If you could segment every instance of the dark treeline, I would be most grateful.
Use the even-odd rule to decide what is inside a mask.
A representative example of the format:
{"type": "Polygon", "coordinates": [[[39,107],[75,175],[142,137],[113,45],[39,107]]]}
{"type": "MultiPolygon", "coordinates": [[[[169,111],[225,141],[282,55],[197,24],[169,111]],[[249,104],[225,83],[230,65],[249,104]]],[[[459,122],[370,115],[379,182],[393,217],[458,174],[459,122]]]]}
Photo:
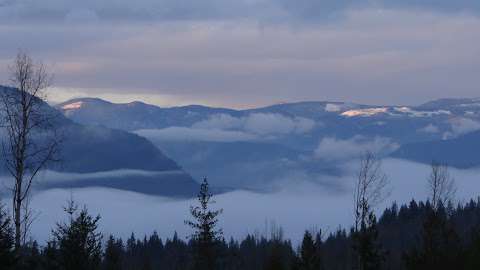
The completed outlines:
{"type": "MultiPolygon", "coordinates": [[[[65,209],[70,219],[65,223],[59,223],[52,233],[52,239],[45,247],[41,247],[35,242],[31,242],[22,248],[22,263],[15,262],[12,231],[7,224],[8,217],[2,211],[0,242],[0,269],[100,269],[110,270],[157,269],[173,270],[188,269],[245,269],[258,270],[361,269],[480,269],[480,200],[456,206],[449,204],[445,206],[441,204],[435,210],[432,203],[412,201],[408,204],[399,206],[394,204],[383,212],[376,224],[375,245],[370,247],[367,253],[379,255],[368,257],[375,263],[366,263],[367,267],[359,266],[356,260],[359,250],[355,248],[357,240],[353,228],[349,230],[341,229],[324,236],[319,232],[306,232],[299,246],[294,246],[290,241],[283,238],[281,229],[273,229],[270,236],[247,235],[243,240],[225,240],[213,226],[205,230],[213,233],[208,240],[193,237],[185,242],[176,235],[167,239],[161,239],[156,232],[149,236],[136,237],[133,233],[127,240],[110,236],[103,240],[97,229],[98,217],[91,216],[86,209],[79,210],[72,202],[65,209]],[[198,241],[211,241],[210,253],[198,253],[199,249],[206,249],[198,241]],[[199,256],[211,259],[211,265],[199,264],[199,256]]],[[[207,208],[205,218],[215,218],[207,208]]],[[[202,232],[206,227],[199,226],[197,232],[202,232]]],[[[198,224],[203,224],[201,217],[198,224]]]]}

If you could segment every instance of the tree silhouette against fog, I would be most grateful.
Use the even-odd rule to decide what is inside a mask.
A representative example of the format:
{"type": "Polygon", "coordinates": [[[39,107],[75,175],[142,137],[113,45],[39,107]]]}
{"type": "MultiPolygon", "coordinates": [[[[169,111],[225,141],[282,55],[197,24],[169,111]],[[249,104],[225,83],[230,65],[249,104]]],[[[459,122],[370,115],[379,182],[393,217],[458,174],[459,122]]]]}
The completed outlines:
{"type": "Polygon", "coordinates": [[[100,269],[102,257],[102,235],[98,230],[98,224],[101,216],[95,217],[89,214],[86,207],[79,211],[77,206],[71,198],[64,210],[68,216],[68,221],[63,223],[57,223],[56,229],[52,231],[53,238],[49,243],[49,251],[51,255],[49,265],[56,265],[56,269],[67,270],[96,270],[100,269]]]}
{"type": "Polygon", "coordinates": [[[324,269],[323,266],[321,250],[322,241],[321,238],[321,233],[317,233],[316,240],[310,231],[306,231],[303,238],[300,250],[299,257],[300,260],[298,270],[320,270],[324,269]]]}
{"type": "Polygon", "coordinates": [[[378,242],[378,235],[377,222],[374,209],[380,202],[384,200],[386,193],[385,189],[388,183],[386,174],[382,171],[381,162],[373,152],[366,152],[361,159],[356,184],[354,188],[354,224],[353,233],[354,265],[354,269],[363,270],[371,270],[380,269],[384,256],[383,252],[378,242]]]}
{"type": "Polygon", "coordinates": [[[450,175],[447,164],[441,164],[434,161],[431,166],[431,172],[429,176],[427,181],[428,183],[429,199],[432,205],[433,210],[437,211],[440,206],[445,206],[452,201],[456,192],[455,179],[450,175]]]}
{"type": "Polygon", "coordinates": [[[449,206],[452,202],[456,189],[454,179],[450,176],[447,165],[437,163],[433,162],[431,166],[431,172],[428,178],[429,206],[426,213],[422,228],[420,248],[415,248],[404,256],[406,264],[408,270],[425,269],[452,269],[456,268],[461,269],[462,255],[460,240],[458,235],[450,219],[449,206]]]}
{"type": "Polygon", "coordinates": [[[59,145],[59,138],[55,132],[54,123],[55,113],[48,107],[44,90],[50,85],[51,77],[42,63],[36,64],[25,52],[19,52],[10,68],[12,88],[5,88],[0,95],[3,123],[6,130],[6,138],[3,143],[3,153],[5,157],[5,163],[7,170],[13,179],[12,192],[12,200],[13,218],[15,233],[15,248],[17,252],[25,241],[33,217],[28,205],[32,183],[40,170],[45,169],[48,163],[55,160],[59,145]]]}
{"type": "Polygon", "coordinates": [[[213,196],[209,189],[209,185],[207,179],[205,178],[202,183],[197,198],[199,205],[190,207],[190,213],[193,219],[194,220],[184,222],[194,230],[191,239],[195,246],[195,250],[193,266],[194,270],[211,270],[216,269],[217,259],[217,248],[218,244],[223,238],[223,231],[217,228],[218,224],[218,217],[223,211],[223,209],[215,210],[210,210],[211,204],[216,203],[212,199],[213,196]]]}
{"type": "Polygon", "coordinates": [[[119,270],[123,269],[122,261],[122,257],[124,254],[123,248],[124,249],[122,240],[116,239],[111,235],[110,235],[106,243],[106,245],[104,253],[103,265],[103,269],[108,270],[119,270]]]}

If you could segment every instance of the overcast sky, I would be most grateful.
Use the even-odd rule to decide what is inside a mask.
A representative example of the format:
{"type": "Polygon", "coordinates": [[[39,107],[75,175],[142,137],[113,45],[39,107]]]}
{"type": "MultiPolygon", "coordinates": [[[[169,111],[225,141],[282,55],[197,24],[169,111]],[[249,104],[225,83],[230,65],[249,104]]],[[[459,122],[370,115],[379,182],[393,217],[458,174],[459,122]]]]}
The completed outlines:
{"type": "Polygon", "coordinates": [[[19,48],[26,50],[35,58],[47,62],[55,76],[55,87],[50,94],[51,100],[56,101],[78,96],[96,96],[118,101],[140,100],[161,105],[174,105],[192,103],[242,108],[282,102],[305,100],[335,100],[374,104],[418,104],[428,100],[443,97],[479,97],[480,50],[480,0],[449,0],[427,1],[403,0],[177,0],[41,0],[0,0],[0,81],[7,82],[6,67],[19,48]]]}

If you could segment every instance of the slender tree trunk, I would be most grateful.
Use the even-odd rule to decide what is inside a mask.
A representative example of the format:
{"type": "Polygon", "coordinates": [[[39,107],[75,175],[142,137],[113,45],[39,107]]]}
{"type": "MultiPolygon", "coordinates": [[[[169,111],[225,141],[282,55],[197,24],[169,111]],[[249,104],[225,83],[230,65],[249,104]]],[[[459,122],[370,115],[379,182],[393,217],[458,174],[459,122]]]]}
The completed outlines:
{"type": "Polygon", "coordinates": [[[1,107],[7,132],[7,137],[2,144],[5,157],[6,168],[13,179],[12,196],[13,220],[15,232],[15,249],[17,254],[26,238],[29,225],[31,221],[28,212],[28,198],[30,194],[32,184],[38,172],[46,167],[49,162],[54,161],[58,149],[59,139],[55,130],[55,121],[56,113],[48,111],[43,90],[50,85],[51,78],[43,64],[35,64],[31,58],[24,52],[19,52],[11,68],[11,80],[13,89],[3,91],[0,95],[1,107]],[[40,139],[36,137],[37,132],[44,132],[45,138],[40,139]]]}
{"type": "Polygon", "coordinates": [[[21,233],[22,235],[21,228],[21,211],[22,201],[20,195],[21,197],[21,188],[20,186],[16,195],[15,202],[15,207],[14,211],[15,219],[14,224],[15,222],[15,249],[17,253],[19,252],[21,244],[21,233]]]}

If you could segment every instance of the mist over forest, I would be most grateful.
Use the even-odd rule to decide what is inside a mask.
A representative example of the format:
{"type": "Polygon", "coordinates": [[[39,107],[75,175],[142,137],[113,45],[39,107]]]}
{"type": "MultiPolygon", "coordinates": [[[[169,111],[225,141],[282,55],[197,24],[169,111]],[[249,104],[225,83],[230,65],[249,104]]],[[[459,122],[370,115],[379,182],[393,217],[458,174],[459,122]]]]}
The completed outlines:
{"type": "MultiPolygon", "coordinates": [[[[339,227],[349,229],[353,221],[353,188],[355,181],[355,171],[359,165],[357,159],[346,165],[349,169],[349,173],[342,177],[323,176],[322,183],[313,183],[308,180],[297,178],[282,182],[282,188],[269,192],[255,192],[244,190],[226,192],[215,196],[216,206],[224,209],[220,224],[228,240],[231,236],[239,240],[249,234],[269,235],[272,224],[281,227],[284,231],[285,237],[298,244],[301,240],[305,230],[322,229],[326,234],[336,231],[339,227]]],[[[133,231],[139,238],[157,231],[163,238],[172,237],[175,231],[184,239],[190,234],[190,229],[183,224],[189,214],[188,210],[190,205],[194,204],[194,199],[183,199],[151,196],[113,189],[90,187],[81,189],[55,189],[37,192],[33,199],[33,204],[39,206],[33,209],[40,212],[32,233],[35,239],[46,241],[50,236],[49,228],[53,227],[56,222],[65,218],[62,206],[73,196],[80,205],[86,205],[91,212],[102,216],[100,229],[106,233],[111,233],[119,237],[128,238],[133,231]]],[[[389,181],[389,196],[376,208],[379,214],[393,203],[407,204],[412,200],[420,201],[428,199],[427,178],[430,172],[430,166],[394,159],[387,159],[382,162],[383,170],[387,173],[389,181]]],[[[480,186],[477,169],[464,170],[450,169],[450,174],[456,179],[457,191],[453,203],[464,203],[477,197],[480,186]]]]}

